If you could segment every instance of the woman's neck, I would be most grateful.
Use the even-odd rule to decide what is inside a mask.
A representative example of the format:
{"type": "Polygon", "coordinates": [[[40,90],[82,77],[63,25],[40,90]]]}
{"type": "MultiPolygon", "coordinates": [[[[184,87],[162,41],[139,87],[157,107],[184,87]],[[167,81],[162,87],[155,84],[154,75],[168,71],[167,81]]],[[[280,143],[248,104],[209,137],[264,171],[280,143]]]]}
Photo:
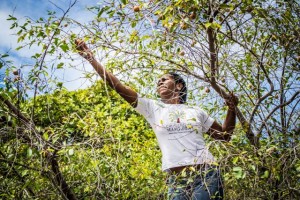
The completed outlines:
{"type": "Polygon", "coordinates": [[[180,103],[180,98],[178,96],[174,96],[176,97],[168,98],[163,99],[165,98],[161,98],[162,102],[166,104],[180,104],[181,102],[180,103]]]}

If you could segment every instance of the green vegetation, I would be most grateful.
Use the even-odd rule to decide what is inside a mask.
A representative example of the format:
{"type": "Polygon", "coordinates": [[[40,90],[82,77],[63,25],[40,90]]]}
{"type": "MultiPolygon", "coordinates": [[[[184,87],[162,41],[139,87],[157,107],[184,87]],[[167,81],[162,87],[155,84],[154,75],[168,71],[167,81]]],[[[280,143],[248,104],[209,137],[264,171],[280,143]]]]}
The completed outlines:
{"type": "MultiPolygon", "coordinates": [[[[59,163],[60,169],[69,185],[79,199],[107,198],[112,199],[134,199],[158,196],[164,193],[164,179],[160,167],[160,152],[153,133],[147,123],[132,108],[113,92],[103,90],[103,84],[99,83],[91,88],[74,92],[62,90],[54,92],[54,94],[37,97],[36,110],[34,118],[35,130],[28,130],[23,126],[18,126],[18,120],[13,119],[13,127],[3,126],[1,130],[5,129],[6,139],[1,141],[1,160],[6,162],[1,162],[2,177],[5,181],[1,185],[1,197],[8,198],[26,197],[26,191],[31,190],[34,194],[29,195],[41,199],[55,199],[59,193],[54,187],[60,185],[54,181],[51,187],[51,181],[55,180],[51,159],[47,157],[47,151],[51,153],[59,163]],[[6,178],[5,173],[11,175],[6,178]],[[25,137],[20,139],[19,135],[25,137]]],[[[22,104],[22,110],[29,112],[33,102],[22,104]]]]}

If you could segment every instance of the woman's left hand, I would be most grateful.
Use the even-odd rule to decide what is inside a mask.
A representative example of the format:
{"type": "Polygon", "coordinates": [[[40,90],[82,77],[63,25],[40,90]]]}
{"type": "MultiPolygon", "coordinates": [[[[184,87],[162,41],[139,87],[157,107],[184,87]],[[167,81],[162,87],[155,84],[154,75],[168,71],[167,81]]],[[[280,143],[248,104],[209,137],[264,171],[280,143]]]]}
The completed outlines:
{"type": "Polygon", "coordinates": [[[239,101],[238,97],[236,95],[235,96],[233,92],[231,92],[228,99],[227,97],[225,100],[225,105],[229,107],[230,110],[234,110],[237,105],[238,105],[239,101]]]}

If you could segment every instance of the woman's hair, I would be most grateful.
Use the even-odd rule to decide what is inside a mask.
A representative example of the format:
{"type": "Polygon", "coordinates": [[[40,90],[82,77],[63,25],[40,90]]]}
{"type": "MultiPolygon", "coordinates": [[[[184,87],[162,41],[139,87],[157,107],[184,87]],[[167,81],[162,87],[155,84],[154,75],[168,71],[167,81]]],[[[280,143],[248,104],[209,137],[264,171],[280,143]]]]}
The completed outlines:
{"type": "Polygon", "coordinates": [[[181,83],[183,86],[179,92],[180,102],[182,104],[186,103],[187,95],[187,90],[186,83],[182,77],[178,74],[173,72],[169,72],[171,73],[167,73],[172,76],[175,82],[175,84],[181,83]]]}

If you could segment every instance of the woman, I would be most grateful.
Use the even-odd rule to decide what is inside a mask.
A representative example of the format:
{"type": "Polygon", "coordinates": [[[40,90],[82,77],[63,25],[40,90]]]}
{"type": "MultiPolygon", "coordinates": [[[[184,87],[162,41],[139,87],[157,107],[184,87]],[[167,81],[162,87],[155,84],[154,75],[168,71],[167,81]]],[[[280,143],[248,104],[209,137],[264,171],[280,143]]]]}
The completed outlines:
{"type": "Polygon", "coordinates": [[[162,154],[162,169],[169,173],[168,186],[168,198],[177,200],[186,199],[199,199],[203,200],[214,199],[222,199],[223,193],[220,176],[217,167],[213,165],[214,158],[205,145],[203,137],[203,133],[208,133],[212,138],[229,141],[235,125],[236,117],[235,108],[238,102],[237,98],[232,94],[230,99],[225,102],[229,109],[228,110],[226,120],[222,126],[209,116],[202,110],[196,107],[192,107],[185,104],[186,100],[186,87],[185,82],[177,73],[171,73],[163,75],[159,80],[157,86],[157,92],[161,99],[160,101],[139,97],[135,91],[128,87],[123,85],[114,75],[107,71],[100,63],[96,61],[92,53],[84,42],[80,40],[76,40],[75,42],[81,56],[88,60],[100,76],[130,104],[141,114],[145,117],[155,132],[162,154]]]}

